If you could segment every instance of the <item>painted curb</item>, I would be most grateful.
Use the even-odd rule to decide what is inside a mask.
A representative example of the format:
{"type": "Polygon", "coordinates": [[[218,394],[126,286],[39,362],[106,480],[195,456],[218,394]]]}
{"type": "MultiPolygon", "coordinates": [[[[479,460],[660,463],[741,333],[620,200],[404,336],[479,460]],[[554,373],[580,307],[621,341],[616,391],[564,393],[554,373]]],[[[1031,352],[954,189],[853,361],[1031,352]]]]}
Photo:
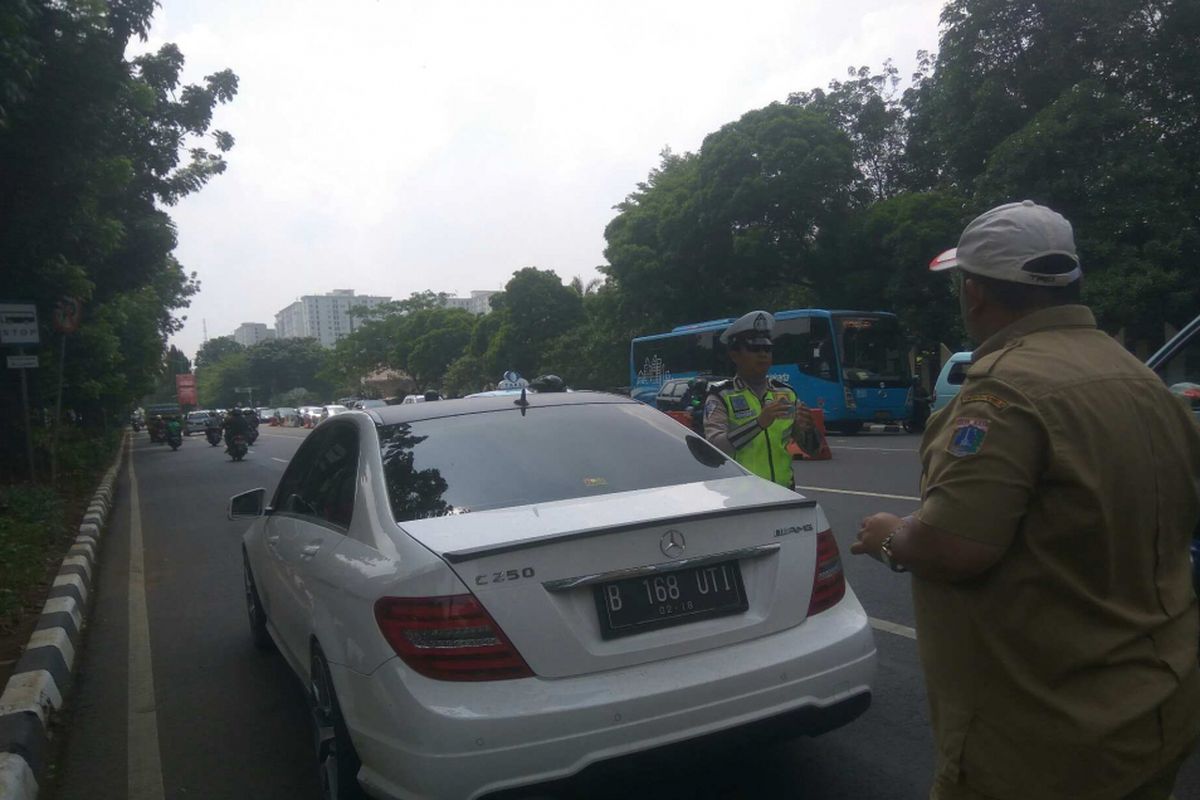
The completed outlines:
{"type": "Polygon", "coordinates": [[[71,686],[82,629],[86,618],[100,543],[115,494],[115,485],[130,443],[130,433],[126,431],[114,462],[102,478],[85,512],[76,537],[64,558],[53,581],[35,629],[0,696],[0,800],[35,800],[38,792],[37,776],[45,769],[49,750],[49,723],[52,713],[60,708],[71,686]]]}

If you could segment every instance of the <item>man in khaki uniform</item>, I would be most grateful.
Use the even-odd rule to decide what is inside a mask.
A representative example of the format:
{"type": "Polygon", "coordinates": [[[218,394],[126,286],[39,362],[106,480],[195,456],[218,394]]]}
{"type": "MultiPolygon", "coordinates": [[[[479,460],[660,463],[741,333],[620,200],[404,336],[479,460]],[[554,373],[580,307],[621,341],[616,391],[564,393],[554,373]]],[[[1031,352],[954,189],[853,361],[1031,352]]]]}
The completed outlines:
{"type": "Polygon", "coordinates": [[[880,513],[866,519],[851,552],[875,556],[896,571],[911,571],[920,655],[926,676],[937,751],[934,800],[1120,800],[1166,800],[1180,766],[1200,736],[1200,675],[1197,671],[1198,606],[1189,575],[1188,543],[1200,517],[1200,432],[1157,377],[1103,332],[1079,300],[1080,274],[1070,223],[1052,210],[1027,201],[994,208],[967,226],[956,249],[936,258],[932,269],[954,268],[967,332],[980,343],[957,398],[931,419],[921,444],[922,498],[920,510],[906,519],[880,513]]]}

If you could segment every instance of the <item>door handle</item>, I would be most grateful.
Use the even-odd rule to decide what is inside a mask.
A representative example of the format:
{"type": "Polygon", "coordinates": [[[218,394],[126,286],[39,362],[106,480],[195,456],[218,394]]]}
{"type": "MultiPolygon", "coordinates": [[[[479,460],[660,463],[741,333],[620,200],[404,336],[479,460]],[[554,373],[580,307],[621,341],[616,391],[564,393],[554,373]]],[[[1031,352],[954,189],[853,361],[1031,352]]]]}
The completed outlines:
{"type": "Polygon", "coordinates": [[[321,548],[321,543],[312,543],[301,548],[301,558],[311,559],[318,553],[321,548]]]}

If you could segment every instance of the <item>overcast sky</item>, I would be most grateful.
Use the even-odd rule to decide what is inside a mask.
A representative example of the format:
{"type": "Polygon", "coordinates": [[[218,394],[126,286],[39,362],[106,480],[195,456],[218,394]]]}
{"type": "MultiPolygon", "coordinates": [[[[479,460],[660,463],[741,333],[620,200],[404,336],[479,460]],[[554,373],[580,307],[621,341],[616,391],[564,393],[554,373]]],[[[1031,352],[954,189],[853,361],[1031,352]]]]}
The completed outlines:
{"type": "Polygon", "coordinates": [[[626,0],[519,2],[444,0],[163,0],[149,40],[132,53],[175,42],[187,57],[186,81],[229,66],[241,78],[238,97],[218,111],[213,125],[236,136],[227,172],[171,210],[179,231],[178,257],[203,283],[174,342],[191,356],[202,342],[202,319],[210,337],[230,334],[243,320],[274,324],[274,314],[300,296],[342,288],[400,298],[424,289],[464,294],[474,289],[500,289],[516,269],[531,265],[555,270],[563,279],[596,277],[613,208],[656,166],[660,150],[695,151],[706,134],[750,110],[844,76],[848,65],[878,65],[891,56],[907,77],[918,49],[936,50],[940,0],[810,0],[729,2],[626,0]]]}

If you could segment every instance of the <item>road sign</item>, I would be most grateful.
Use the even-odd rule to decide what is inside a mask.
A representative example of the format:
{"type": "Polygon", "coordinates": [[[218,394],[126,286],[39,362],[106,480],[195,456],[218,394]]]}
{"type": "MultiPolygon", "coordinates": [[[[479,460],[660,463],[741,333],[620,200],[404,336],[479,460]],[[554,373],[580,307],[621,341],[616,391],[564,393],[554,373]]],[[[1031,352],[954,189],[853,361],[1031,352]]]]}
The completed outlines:
{"type": "Polygon", "coordinates": [[[9,369],[23,369],[38,368],[39,364],[37,355],[9,355],[7,358],[7,365],[9,369]]]}
{"type": "Polygon", "coordinates": [[[61,332],[67,334],[76,332],[80,325],[82,313],[82,302],[76,297],[63,296],[57,304],[53,316],[54,327],[61,332]]]}
{"type": "Polygon", "coordinates": [[[189,372],[175,375],[177,390],[178,402],[182,405],[195,405],[198,403],[195,376],[189,372]]]}
{"type": "Polygon", "coordinates": [[[39,343],[39,338],[36,306],[32,304],[0,304],[0,344],[13,345],[35,345],[39,343]]]}

